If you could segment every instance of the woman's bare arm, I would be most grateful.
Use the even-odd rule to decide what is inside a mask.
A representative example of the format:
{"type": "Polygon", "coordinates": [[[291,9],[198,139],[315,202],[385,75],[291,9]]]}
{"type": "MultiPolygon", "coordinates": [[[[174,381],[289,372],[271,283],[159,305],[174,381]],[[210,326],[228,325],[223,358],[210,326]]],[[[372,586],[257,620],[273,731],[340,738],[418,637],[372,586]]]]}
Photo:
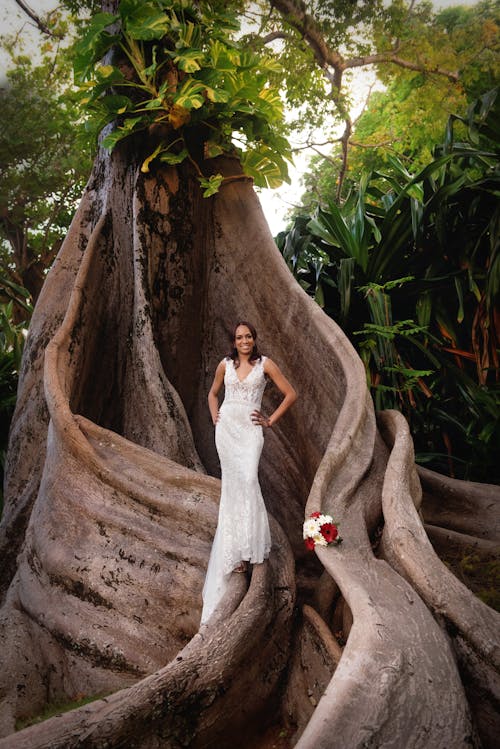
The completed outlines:
{"type": "Polygon", "coordinates": [[[218,394],[223,384],[226,364],[225,360],[222,360],[217,366],[213,382],[208,395],[208,404],[213,424],[215,425],[219,417],[219,403],[218,394]]]}
{"type": "Polygon", "coordinates": [[[266,358],[264,364],[264,371],[276,385],[284,397],[280,404],[270,416],[267,420],[260,411],[254,411],[252,415],[252,419],[254,423],[269,427],[273,426],[298,398],[297,394],[294,388],[285,377],[277,365],[271,359],[266,358]]]}

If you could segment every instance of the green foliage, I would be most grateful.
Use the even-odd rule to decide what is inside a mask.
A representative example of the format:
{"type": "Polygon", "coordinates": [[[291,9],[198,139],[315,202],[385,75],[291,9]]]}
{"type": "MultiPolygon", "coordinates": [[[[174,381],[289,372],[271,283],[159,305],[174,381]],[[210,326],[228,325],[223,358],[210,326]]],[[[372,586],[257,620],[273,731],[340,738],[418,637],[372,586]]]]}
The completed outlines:
{"type": "Polygon", "coordinates": [[[13,319],[12,311],[14,306],[21,310],[23,320],[27,320],[31,317],[32,309],[30,292],[26,289],[13,282],[8,278],[0,276],[0,302],[5,303],[9,303],[12,309],[10,315],[13,319]]]}
{"type": "MultiPolygon", "coordinates": [[[[337,137],[336,130],[342,118],[340,109],[351,106],[353,95],[348,85],[343,86],[340,92],[336,90],[329,65],[319,64],[315,51],[305,40],[302,32],[296,29],[290,17],[268,2],[246,2],[246,17],[251,30],[244,38],[244,42],[255,50],[272,49],[274,57],[281,65],[282,71],[274,80],[282,91],[288,106],[288,120],[291,129],[296,132],[301,142],[314,137],[315,131],[321,129],[322,133],[333,139],[337,137]],[[277,41],[269,42],[275,36],[277,41]]],[[[334,57],[338,53],[347,58],[378,52],[377,32],[382,29],[390,39],[395,21],[381,0],[371,0],[361,3],[346,2],[342,0],[323,0],[315,3],[296,3],[299,13],[303,11],[309,15],[305,26],[315,27],[334,57]]],[[[400,6],[399,0],[388,7],[400,6]]],[[[349,74],[344,75],[344,83],[348,82],[349,74]]]]}
{"type": "Polygon", "coordinates": [[[436,14],[435,26],[443,31],[443,37],[450,40],[458,58],[458,69],[460,73],[461,83],[470,99],[477,98],[484,92],[498,85],[500,74],[499,38],[500,22],[500,0],[484,0],[472,6],[459,5],[442,9],[436,14]]]}
{"type": "Polygon", "coordinates": [[[30,295],[26,290],[18,288],[13,289],[13,299],[8,304],[0,303],[0,448],[0,503],[2,502],[3,468],[7,445],[9,428],[15,405],[18,379],[26,330],[26,323],[14,323],[13,316],[14,298],[23,300],[27,317],[31,314],[31,309],[26,300],[30,295]]]}
{"type": "Polygon", "coordinates": [[[207,175],[202,172],[199,155],[193,152],[192,143],[203,141],[205,156],[213,157],[222,154],[239,155],[245,174],[253,177],[258,186],[273,187],[288,179],[287,160],[291,158],[288,142],[283,135],[283,105],[278,92],[268,85],[268,76],[278,70],[277,62],[264,55],[257,55],[239,46],[233,38],[238,26],[235,15],[204,3],[191,3],[184,0],[121,0],[117,14],[99,13],[93,16],[83,39],[79,42],[74,60],[75,75],[82,91],[81,102],[90,114],[96,132],[113,121],[117,126],[104,137],[102,146],[112,149],[122,140],[138,133],[160,134],[160,144],[143,159],[142,170],[148,172],[153,162],[180,163],[187,158],[194,164],[205,196],[215,193],[222,181],[221,175],[207,175]]]}
{"type": "Polygon", "coordinates": [[[17,386],[17,377],[20,367],[26,329],[24,323],[14,324],[13,319],[13,301],[8,304],[0,304],[0,348],[1,362],[0,366],[1,374],[0,407],[0,411],[4,414],[15,405],[15,394],[17,386]]]}
{"type": "Polygon", "coordinates": [[[500,438],[499,363],[498,351],[500,276],[499,227],[500,223],[499,100],[497,89],[472,102],[466,117],[450,117],[443,144],[430,162],[413,176],[395,156],[390,158],[390,169],[363,175],[357,190],[353,190],[341,207],[332,203],[326,208],[318,208],[313,216],[298,216],[291,231],[278,237],[278,245],[298,279],[333,318],[337,319],[360,351],[377,408],[399,407],[409,419],[421,462],[430,462],[433,467],[469,478],[491,481],[499,474],[493,452],[500,438]],[[463,136],[457,139],[457,124],[463,136]]]}
{"type": "MultiPolygon", "coordinates": [[[[469,103],[499,84],[500,76],[499,50],[500,2],[485,0],[477,5],[450,7],[432,14],[430,7],[419,3],[408,17],[403,4],[387,6],[385,22],[376,21],[374,25],[374,39],[378,51],[390,47],[390,30],[394,34],[400,33],[399,57],[425,65],[430,72],[424,73],[388,64],[377,65],[378,81],[384,84],[384,90],[373,91],[364,110],[355,123],[349,149],[349,166],[346,184],[357,184],[363,172],[383,168],[391,170],[390,155],[395,156],[413,169],[421,168],[431,160],[434,146],[439,142],[449,116],[454,113],[466,114],[469,103]],[[431,72],[437,68],[457,73],[460,79],[456,82],[431,72]]],[[[327,203],[329,196],[334,194],[340,171],[340,145],[335,145],[328,161],[318,156],[312,157],[309,171],[304,177],[305,192],[302,200],[305,207],[327,203]]]]}
{"type": "MultiPolygon", "coordinates": [[[[0,106],[2,125],[0,132],[0,258],[0,301],[10,298],[8,282],[28,288],[33,299],[38,295],[45,275],[65,235],[91,168],[91,151],[89,138],[79,121],[80,115],[71,81],[71,67],[68,50],[62,51],[47,41],[40,47],[40,61],[37,65],[17,44],[4,40],[3,51],[11,57],[4,87],[0,91],[0,106]]],[[[16,317],[22,316],[21,305],[15,304],[16,317]]]]}

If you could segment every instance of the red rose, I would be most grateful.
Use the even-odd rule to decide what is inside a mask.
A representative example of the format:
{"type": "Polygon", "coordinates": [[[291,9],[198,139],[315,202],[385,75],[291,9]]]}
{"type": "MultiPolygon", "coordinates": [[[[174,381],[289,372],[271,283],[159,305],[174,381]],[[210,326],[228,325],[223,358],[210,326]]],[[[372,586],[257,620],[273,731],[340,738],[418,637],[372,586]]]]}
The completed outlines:
{"type": "Polygon", "coordinates": [[[320,517],[321,513],[319,512],[316,512],[312,513],[310,517],[312,518],[316,518],[320,517]]]}
{"type": "Polygon", "coordinates": [[[338,530],[336,526],[332,523],[326,523],[321,526],[320,531],[323,536],[328,544],[334,541],[338,535],[338,530]]]}
{"type": "Polygon", "coordinates": [[[306,548],[311,551],[314,550],[315,544],[314,539],[312,538],[307,538],[304,540],[306,548]]]}

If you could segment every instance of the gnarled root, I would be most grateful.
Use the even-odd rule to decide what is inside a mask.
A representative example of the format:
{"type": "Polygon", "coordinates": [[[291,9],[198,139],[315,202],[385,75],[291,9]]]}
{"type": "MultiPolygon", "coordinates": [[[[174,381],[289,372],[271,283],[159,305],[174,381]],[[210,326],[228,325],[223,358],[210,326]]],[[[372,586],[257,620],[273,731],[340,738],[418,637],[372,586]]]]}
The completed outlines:
{"type": "Polygon", "coordinates": [[[500,719],[495,725],[492,716],[500,701],[499,683],[500,663],[500,615],[481,601],[453,575],[437,556],[426,534],[415,505],[419,506],[420,488],[414,464],[413,446],[406,420],[396,411],[387,411],[379,415],[379,423],[387,441],[392,447],[383,488],[383,504],[385,524],[382,540],[383,554],[408,580],[438,618],[444,621],[459,658],[460,670],[467,675],[467,691],[481,693],[484,707],[476,716],[484,746],[492,746],[500,730],[500,719]],[[488,716],[486,720],[481,719],[484,714],[488,716]]]}

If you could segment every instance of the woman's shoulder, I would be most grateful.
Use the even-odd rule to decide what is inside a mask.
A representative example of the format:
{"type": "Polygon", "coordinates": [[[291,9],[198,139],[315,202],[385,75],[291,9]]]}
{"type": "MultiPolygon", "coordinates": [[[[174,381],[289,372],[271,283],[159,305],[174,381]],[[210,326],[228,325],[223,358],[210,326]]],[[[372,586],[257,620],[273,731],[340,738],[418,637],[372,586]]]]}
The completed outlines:
{"type": "Polygon", "coordinates": [[[276,366],[272,359],[268,356],[262,355],[261,358],[261,362],[265,372],[267,373],[272,370],[276,368],[276,366]]]}

